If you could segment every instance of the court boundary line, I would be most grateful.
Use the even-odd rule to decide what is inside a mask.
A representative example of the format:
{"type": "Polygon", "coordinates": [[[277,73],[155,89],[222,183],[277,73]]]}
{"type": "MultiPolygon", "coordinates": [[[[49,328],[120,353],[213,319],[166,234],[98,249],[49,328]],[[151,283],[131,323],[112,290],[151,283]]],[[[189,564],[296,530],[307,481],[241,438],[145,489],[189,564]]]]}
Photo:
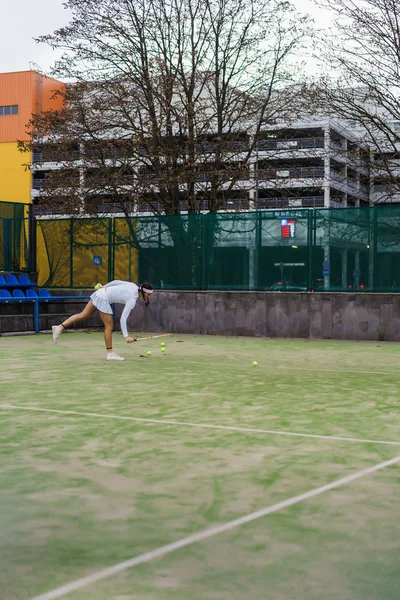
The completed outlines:
{"type": "MultiPolygon", "coordinates": [[[[318,369],[310,367],[306,365],[303,367],[277,365],[268,370],[268,375],[275,370],[279,370],[291,372],[294,371],[317,373],[337,373],[338,369],[318,369]]],[[[345,370],[341,370],[340,374],[359,375],[370,375],[397,376],[397,374],[394,370],[390,371],[345,370]]],[[[174,363],[174,367],[180,366],[181,371],[176,371],[176,373],[180,373],[185,367],[185,365],[193,365],[198,366],[202,362],[186,361],[186,359],[184,364],[178,364],[174,363]]],[[[233,365],[236,368],[242,368],[248,370],[250,367],[243,365],[243,362],[238,359],[238,363],[233,365]]],[[[15,363],[15,359],[6,357],[1,360],[5,361],[9,360],[10,363],[15,363]]],[[[65,358],[62,354],[57,354],[52,358],[58,358],[63,359],[65,358]]],[[[264,368],[268,368],[267,364],[264,368]]],[[[139,359],[139,356],[134,357],[139,359]]],[[[398,368],[394,366],[393,369],[398,368]]],[[[163,364],[162,362],[157,364],[163,364]]],[[[129,362],[131,357],[130,357],[128,361],[129,362]]]]}
{"type": "MultiPolygon", "coordinates": [[[[299,371],[304,373],[308,372],[315,373],[337,373],[339,369],[318,369],[306,366],[303,367],[275,365],[268,370],[268,374],[276,370],[290,371],[299,371]]],[[[395,371],[372,371],[350,370],[340,370],[340,373],[354,375],[372,375],[395,376],[397,375],[395,371]]],[[[186,361],[184,363],[174,364],[174,367],[180,366],[183,371],[186,365],[193,365],[197,366],[202,364],[208,368],[209,368],[206,363],[186,361]]],[[[235,369],[238,368],[249,370],[250,366],[244,365],[238,358],[238,363],[233,365],[235,369]]],[[[215,367],[215,369],[220,369],[220,367],[215,367]]]]}
{"type": "Polygon", "coordinates": [[[79,590],[97,582],[106,579],[135,566],[157,559],[185,547],[228,531],[240,526],[284,509],[354,481],[400,462],[400,455],[394,458],[357,472],[325,485],[308,491],[288,499],[225,523],[217,525],[176,541],[101,570],[34,597],[30,600],[55,600],[75,591],[79,590]]]}
{"type": "Polygon", "coordinates": [[[169,426],[174,425],[180,427],[182,426],[203,429],[209,429],[227,431],[232,431],[240,433],[260,433],[270,435],[293,437],[299,437],[313,439],[319,439],[329,441],[341,441],[351,443],[363,443],[396,446],[400,446],[400,442],[368,439],[342,436],[333,436],[292,432],[257,428],[222,425],[203,423],[195,423],[183,421],[145,418],[90,412],[83,412],[70,410],[54,409],[39,407],[12,405],[14,404],[0,404],[0,410],[16,410],[36,412],[52,413],[65,415],[91,417],[98,418],[129,421],[140,423],[149,423],[169,426]]]}
{"type": "MultiPolygon", "coordinates": [[[[337,373],[340,367],[333,369],[319,369],[311,367],[307,365],[301,366],[295,366],[275,365],[270,367],[268,374],[272,371],[276,370],[293,371],[301,371],[304,373],[308,372],[323,373],[337,373]]],[[[396,376],[396,371],[382,371],[360,370],[345,370],[341,369],[340,373],[350,374],[375,375],[396,376]]],[[[184,370],[185,365],[205,365],[205,363],[185,360],[185,362],[178,365],[184,370]]],[[[244,368],[248,370],[251,367],[244,365],[239,356],[237,357],[238,362],[233,364],[234,368],[244,368]]],[[[269,365],[264,365],[268,370],[269,365]]],[[[230,364],[232,364],[232,360],[230,358],[230,364]]],[[[395,365],[393,369],[397,368],[395,365]]]]}

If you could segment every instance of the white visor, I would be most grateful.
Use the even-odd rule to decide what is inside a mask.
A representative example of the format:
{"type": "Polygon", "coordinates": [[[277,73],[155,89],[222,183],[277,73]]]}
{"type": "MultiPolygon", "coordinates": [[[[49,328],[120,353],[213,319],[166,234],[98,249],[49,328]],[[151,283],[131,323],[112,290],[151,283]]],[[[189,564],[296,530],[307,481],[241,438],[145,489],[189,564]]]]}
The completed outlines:
{"type": "Polygon", "coordinates": [[[153,293],[153,290],[148,289],[144,287],[141,288],[143,292],[150,294],[153,293]]]}

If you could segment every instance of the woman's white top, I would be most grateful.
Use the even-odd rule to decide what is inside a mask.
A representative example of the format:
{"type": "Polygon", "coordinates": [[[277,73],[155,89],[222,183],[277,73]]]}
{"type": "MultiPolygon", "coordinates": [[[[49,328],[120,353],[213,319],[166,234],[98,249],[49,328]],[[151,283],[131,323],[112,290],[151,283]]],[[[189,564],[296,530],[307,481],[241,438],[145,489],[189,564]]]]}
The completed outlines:
{"type": "Polygon", "coordinates": [[[120,324],[122,332],[125,338],[128,337],[127,324],[127,318],[135,306],[138,298],[139,287],[134,283],[118,280],[114,280],[96,292],[91,296],[96,296],[105,300],[110,304],[114,303],[119,304],[125,304],[120,320],[120,324]]]}

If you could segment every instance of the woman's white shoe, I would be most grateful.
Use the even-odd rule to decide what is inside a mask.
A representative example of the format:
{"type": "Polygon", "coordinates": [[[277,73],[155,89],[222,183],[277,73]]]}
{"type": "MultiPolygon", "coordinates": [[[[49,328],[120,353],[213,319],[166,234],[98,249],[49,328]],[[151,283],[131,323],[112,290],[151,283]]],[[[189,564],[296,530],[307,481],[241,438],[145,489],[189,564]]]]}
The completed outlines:
{"type": "Polygon", "coordinates": [[[62,327],[60,326],[52,326],[52,332],[54,343],[58,343],[57,342],[62,332],[62,327]]]}
{"type": "Polygon", "coordinates": [[[123,361],[126,360],[122,357],[118,355],[114,352],[111,352],[107,353],[107,360],[123,361]]]}

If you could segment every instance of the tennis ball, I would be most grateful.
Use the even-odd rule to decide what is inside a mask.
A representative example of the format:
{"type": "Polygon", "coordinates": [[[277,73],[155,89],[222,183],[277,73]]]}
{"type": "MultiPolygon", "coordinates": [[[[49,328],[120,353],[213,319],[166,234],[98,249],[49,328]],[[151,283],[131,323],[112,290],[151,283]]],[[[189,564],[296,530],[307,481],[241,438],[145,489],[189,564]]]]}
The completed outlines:
{"type": "Polygon", "coordinates": [[[257,361],[253,361],[253,363],[252,363],[254,367],[257,366],[258,366],[258,362],[257,361]]]}
{"type": "Polygon", "coordinates": [[[161,347],[164,347],[166,345],[164,344],[166,343],[162,342],[160,343],[161,347]]]}
{"type": "Polygon", "coordinates": [[[149,350],[147,353],[147,356],[151,356],[152,354],[151,350],[150,352],[149,350]]]}
{"type": "Polygon", "coordinates": [[[164,347],[162,347],[161,350],[161,352],[165,353],[166,352],[166,348],[164,347]]]}
{"type": "Polygon", "coordinates": [[[101,286],[102,288],[101,284],[97,283],[94,288],[96,291],[100,289],[101,286]]]}

